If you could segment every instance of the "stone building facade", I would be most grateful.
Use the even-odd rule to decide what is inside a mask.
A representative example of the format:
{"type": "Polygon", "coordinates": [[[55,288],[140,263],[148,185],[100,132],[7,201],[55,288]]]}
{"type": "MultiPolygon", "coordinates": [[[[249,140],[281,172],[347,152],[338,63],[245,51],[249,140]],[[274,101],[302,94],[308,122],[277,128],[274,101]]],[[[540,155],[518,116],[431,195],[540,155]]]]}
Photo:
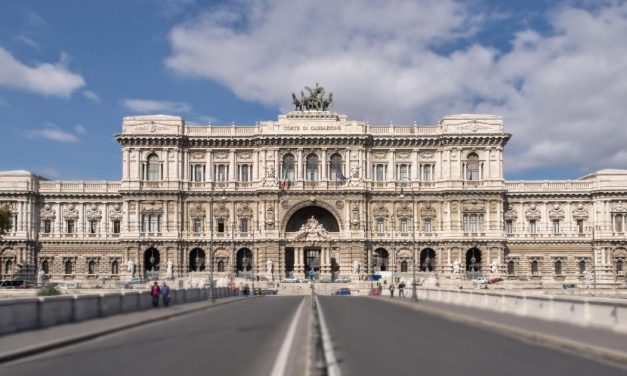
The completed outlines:
{"type": "Polygon", "coordinates": [[[14,228],[0,242],[0,278],[10,278],[21,272],[33,276],[42,269],[52,281],[127,280],[133,272],[140,277],[182,277],[211,270],[218,276],[260,274],[276,280],[291,275],[303,278],[313,269],[318,276],[356,275],[386,270],[400,276],[410,276],[414,263],[420,275],[438,275],[440,279],[469,274],[498,275],[508,279],[557,283],[582,281],[590,271],[598,285],[609,286],[625,283],[627,208],[627,170],[602,170],[576,180],[544,181],[505,181],[503,177],[503,150],[511,136],[504,131],[501,117],[488,115],[447,115],[435,126],[370,125],[330,111],[300,110],[251,126],[194,126],[177,117],[165,115],[125,117],[117,138],[123,155],[121,181],[50,181],[26,171],[0,172],[0,202],[9,205],[14,215],[14,228]]]}

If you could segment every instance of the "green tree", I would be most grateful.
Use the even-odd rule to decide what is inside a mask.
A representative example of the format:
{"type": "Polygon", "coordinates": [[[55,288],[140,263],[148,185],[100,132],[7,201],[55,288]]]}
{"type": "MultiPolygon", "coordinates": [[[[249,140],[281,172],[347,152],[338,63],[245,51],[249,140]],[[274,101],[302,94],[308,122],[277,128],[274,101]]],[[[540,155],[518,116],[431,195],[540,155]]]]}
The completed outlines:
{"type": "Polygon", "coordinates": [[[12,225],[12,215],[10,207],[6,205],[2,205],[1,207],[0,205],[0,238],[3,236],[11,229],[12,225]]]}

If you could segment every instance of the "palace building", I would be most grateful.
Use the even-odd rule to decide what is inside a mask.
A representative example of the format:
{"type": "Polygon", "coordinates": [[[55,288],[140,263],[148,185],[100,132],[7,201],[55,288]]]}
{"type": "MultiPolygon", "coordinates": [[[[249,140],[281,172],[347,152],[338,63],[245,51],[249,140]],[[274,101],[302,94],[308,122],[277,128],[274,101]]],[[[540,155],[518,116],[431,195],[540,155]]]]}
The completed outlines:
{"type": "Polygon", "coordinates": [[[217,277],[267,275],[276,280],[292,275],[302,279],[312,270],[321,277],[362,275],[385,270],[401,277],[411,275],[414,262],[420,276],[437,274],[441,280],[471,273],[528,281],[539,280],[544,284],[582,281],[591,272],[600,286],[625,284],[627,209],[627,170],[602,170],[575,180],[537,181],[504,181],[503,151],[511,135],[505,132],[502,118],[490,115],[446,115],[434,126],[371,125],[330,111],[321,93],[314,91],[309,98],[295,99],[296,111],[250,126],[200,126],[187,124],[181,117],[160,115],[124,117],[121,132],[115,135],[123,153],[121,181],[51,181],[26,171],[0,172],[0,203],[9,205],[13,214],[13,229],[0,240],[0,278],[7,279],[23,273],[34,277],[41,269],[52,281],[129,280],[129,259],[136,276],[143,278],[183,277],[212,270],[217,277]]]}

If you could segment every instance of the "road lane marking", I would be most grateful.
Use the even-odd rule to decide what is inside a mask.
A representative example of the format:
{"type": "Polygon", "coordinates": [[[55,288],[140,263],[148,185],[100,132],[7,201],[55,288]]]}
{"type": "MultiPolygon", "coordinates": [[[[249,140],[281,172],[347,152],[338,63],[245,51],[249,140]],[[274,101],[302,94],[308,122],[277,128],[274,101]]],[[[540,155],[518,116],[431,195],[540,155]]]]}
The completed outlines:
{"type": "Polygon", "coordinates": [[[319,323],[322,336],[322,342],[327,370],[329,376],[341,376],[342,374],[338,364],[337,359],[335,355],[333,345],[320,303],[317,295],[315,296],[319,323]]]}
{"type": "Polygon", "coordinates": [[[284,376],[286,373],[288,356],[293,344],[295,337],[296,328],[304,306],[305,298],[303,298],[291,322],[286,336],[283,342],[280,350],[274,364],[271,374],[271,376],[284,376]]]}

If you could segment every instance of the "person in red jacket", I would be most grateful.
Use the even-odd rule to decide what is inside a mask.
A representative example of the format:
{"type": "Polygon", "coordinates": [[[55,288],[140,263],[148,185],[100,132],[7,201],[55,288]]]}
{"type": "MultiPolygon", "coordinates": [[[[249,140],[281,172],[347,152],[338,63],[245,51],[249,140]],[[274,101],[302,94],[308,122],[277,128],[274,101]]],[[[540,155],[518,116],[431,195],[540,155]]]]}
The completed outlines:
{"type": "Polygon", "coordinates": [[[157,281],[155,281],[153,285],[152,287],[151,285],[151,292],[152,302],[154,307],[158,307],[159,303],[159,298],[161,290],[159,286],[157,281]]]}

